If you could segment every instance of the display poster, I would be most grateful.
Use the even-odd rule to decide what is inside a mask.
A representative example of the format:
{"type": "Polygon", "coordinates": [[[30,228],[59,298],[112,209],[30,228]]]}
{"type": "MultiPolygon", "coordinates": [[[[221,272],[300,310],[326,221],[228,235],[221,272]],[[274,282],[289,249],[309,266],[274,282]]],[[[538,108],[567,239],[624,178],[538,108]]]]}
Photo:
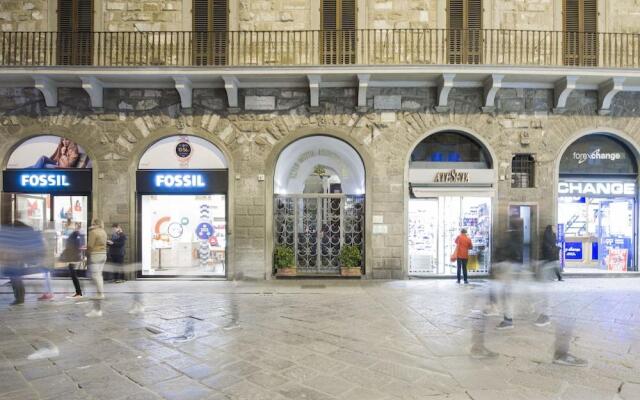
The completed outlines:
{"type": "Polygon", "coordinates": [[[20,144],[11,154],[6,169],[88,169],[92,167],[90,159],[82,147],[67,138],[51,135],[44,135],[31,138],[20,144]]]}
{"type": "Polygon", "coordinates": [[[622,249],[618,248],[616,249],[609,249],[606,259],[607,270],[611,272],[627,272],[628,249],[622,249]]]}
{"type": "Polygon", "coordinates": [[[565,244],[564,251],[565,259],[575,261],[583,259],[583,242],[566,242],[565,244]]]}
{"type": "Polygon", "coordinates": [[[564,245],[565,241],[565,225],[563,224],[557,224],[557,244],[560,249],[560,268],[564,270],[565,264],[565,254],[564,249],[565,249],[564,245]]]}

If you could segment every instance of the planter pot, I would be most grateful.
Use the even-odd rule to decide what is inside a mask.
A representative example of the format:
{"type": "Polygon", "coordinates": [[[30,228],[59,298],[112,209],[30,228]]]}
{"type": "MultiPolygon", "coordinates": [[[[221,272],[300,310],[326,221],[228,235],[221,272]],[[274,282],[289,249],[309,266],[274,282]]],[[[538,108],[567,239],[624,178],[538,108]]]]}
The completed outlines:
{"type": "Polygon", "coordinates": [[[342,267],[340,268],[341,274],[341,276],[352,276],[350,277],[357,276],[361,276],[361,268],[359,267],[342,267]]]}
{"type": "Polygon", "coordinates": [[[289,267],[287,268],[278,268],[277,276],[296,276],[297,272],[297,268],[295,267],[289,267]]]}

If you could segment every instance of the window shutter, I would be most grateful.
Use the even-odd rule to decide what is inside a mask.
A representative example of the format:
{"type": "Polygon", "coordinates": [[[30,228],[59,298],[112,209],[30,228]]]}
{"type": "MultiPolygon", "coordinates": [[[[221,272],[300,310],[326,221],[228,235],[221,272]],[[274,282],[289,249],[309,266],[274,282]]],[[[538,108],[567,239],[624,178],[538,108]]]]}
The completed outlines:
{"type": "Polygon", "coordinates": [[[597,24],[598,15],[597,6],[597,0],[564,0],[563,15],[564,41],[563,46],[565,66],[566,65],[597,66],[598,58],[598,47],[597,24]]]}
{"type": "Polygon", "coordinates": [[[93,53],[93,0],[58,0],[58,51],[57,56],[58,64],[63,65],[91,65],[93,53]]]}
{"type": "Polygon", "coordinates": [[[356,0],[321,0],[322,52],[322,60],[324,64],[350,64],[355,63],[355,57],[357,14],[356,0]]]}
{"type": "Polygon", "coordinates": [[[227,65],[228,35],[228,17],[229,11],[228,4],[228,0],[193,0],[192,8],[193,28],[194,41],[193,48],[193,60],[195,65],[227,65]]]}
{"type": "Polygon", "coordinates": [[[448,40],[449,62],[453,64],[467,63],[476,64],[481,62],[482,44],[482,0],[448,0],[448,40]]]}

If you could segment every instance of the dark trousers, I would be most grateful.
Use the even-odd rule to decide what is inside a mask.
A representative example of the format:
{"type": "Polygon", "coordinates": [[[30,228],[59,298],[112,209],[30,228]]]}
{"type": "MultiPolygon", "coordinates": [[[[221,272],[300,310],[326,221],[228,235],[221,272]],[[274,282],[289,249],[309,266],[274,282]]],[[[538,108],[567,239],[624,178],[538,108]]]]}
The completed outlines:
{"type": "Polygon", "coordinates": [[[113,269],[112,275],[114,280],[125,280],[124,271],[124,255],[112,255],[111,258],[111,262],[113,269]]]}
{"type": "Polygon", "coordinates": [[[464,283],[468,281],[467,272],[467,267],[468,259],[464,259],[458,258],[457,261],[457,281],[460,282],[461,278],[461,271],[462,269],[464,279],[464,283]]]}
{"type": "Polygon", "coordinates": [[[73,264],[68,264],[68,269],[75,289],[75,293],[82,296],[82,292],[81,288],[76,269],[74,268],[73,264]]]}

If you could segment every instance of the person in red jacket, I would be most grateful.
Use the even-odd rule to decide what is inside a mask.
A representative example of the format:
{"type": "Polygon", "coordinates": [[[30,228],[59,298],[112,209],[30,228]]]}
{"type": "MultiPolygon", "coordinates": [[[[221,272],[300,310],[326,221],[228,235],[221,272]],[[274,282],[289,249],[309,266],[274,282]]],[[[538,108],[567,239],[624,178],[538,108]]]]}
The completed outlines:
{"type": "Polygon", "coordinates": [[[469,250],[473,248],[472,240],[467,236],[467,230],[463,228],[458,236],[455,240],[456,245],[455,254],[456,261],[457,265],[457,282],[459,285],[461,278],[461,269],[463,273],[464,283],[468,284],[467,270],[467,266],[469,255],[469,250]]]}

